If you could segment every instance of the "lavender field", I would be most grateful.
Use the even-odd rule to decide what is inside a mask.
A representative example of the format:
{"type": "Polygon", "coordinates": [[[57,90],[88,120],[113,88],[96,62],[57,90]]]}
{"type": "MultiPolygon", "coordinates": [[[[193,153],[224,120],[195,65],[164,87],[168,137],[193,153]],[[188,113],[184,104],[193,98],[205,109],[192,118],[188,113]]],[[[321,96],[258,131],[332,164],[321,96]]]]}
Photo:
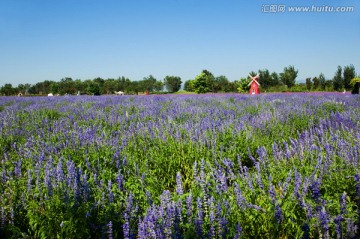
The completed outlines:
{"type": "Polygon", "coordinates": [[[278,94],[253,96],[236,94],[121,96],[37,97],[0,97],[0,215],[0,238],[360,238],[360,97],[346,94],[304,94],[278,94]]]}

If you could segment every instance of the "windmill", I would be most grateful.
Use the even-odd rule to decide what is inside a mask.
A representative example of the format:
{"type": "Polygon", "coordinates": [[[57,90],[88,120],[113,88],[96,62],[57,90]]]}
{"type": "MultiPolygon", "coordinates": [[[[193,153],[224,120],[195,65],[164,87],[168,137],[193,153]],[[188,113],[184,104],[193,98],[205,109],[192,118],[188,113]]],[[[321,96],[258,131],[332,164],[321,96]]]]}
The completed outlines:
{"type": "Polygon", "coordinates": [[[248,93],[253,94],[260,94],[260,88],[259,90],[260,85],[258,81],[259,79],[259,73],[255,76],[251,76],[249,73],[249,76],[252,80],[249,84],[248,86],[250,86],[250,92],[248,93]]]}

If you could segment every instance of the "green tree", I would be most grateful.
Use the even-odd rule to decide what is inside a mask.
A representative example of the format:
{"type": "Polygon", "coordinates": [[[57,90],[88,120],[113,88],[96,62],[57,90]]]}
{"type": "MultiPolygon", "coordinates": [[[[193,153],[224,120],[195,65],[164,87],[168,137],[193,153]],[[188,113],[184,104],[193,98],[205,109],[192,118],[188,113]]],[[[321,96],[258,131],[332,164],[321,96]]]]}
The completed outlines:
{"type": "Polygon", "coordinates": [[[213,86],[214,92],[228,92],[230,91],[229,86],[229,82],[226,76],[222,75],[218,76],[214,79],[214,88],[213,86]]]}
{"type": "Polygon", "coordinates": [[[215,78],[213,74],[209,71],[205,69],[201,72],[204,73],[206,77],[206,83],[208,90],[207,92],[215,92],[215,78]]]}
{"type": "Polygon", "coordinates": [[[318,78],[319,80],[320,88],[321,90],[325,90],[326,86],[326,81],[325,77],[323,73],[321,73],[318,78]]]}
{"type": "Polygon", "coordinates": [[[86,92],[87,94],[92,95],[100,95],[100,87],[98,83],[94,81],[89,81],[87,85],[86,92]]]}
{"type": "Polygon", "coordinates": [[[189,92],[193,92],[195,91],[194,86],[194,84],[195,80],[187,80],[189,81],[185,81],[184,86],[184,90],[189,92]]]}
{"type": "Polygon", "coordinates": [[[353,78],[350,82],[350,87],[351,85],[352,89],[351,93],[354,94],[359,94],[360,82],[360,77],[356,77],[358,78],[353,78]]]}
{"type": "Polygon", "coordinates": [[[333,87],[335,91],[341,91],[344,86],[344,82],[342,76],[342,67],[340,66],[338,66],[338,68],[333,78],[333,87]]]}
{"type": "Polygon", "coordinates": [[[205,74],[203,72],[197,76],[196,77],[194,81],[193,88],[194,86],[194,91],[199,94],[201,93],[205,93],[210,91],[209,87],[208,86],[207,78],[205,74]]]}
{"type": "Polygon", "coordinates": [[[213,75],[209,71],[205,70],[204,70],[195,78],[193,86],[196,93],[200,94],[201,93],[206,93],[212,91],[214,91],[214,83],[215,79],[213,75]]]}
{"type": "Polygon", "coordinates": [[[355,67],[352,65],[348,65],[350,66],[345,66],[343,69],[343,76],[344,88],[347,90],[349,90],[353,87],[350,84],[351,80],[355,78],[356,74],[355,73],[355,67]]]}
{"type": "Polygon", "coordinates": [[[139,84],[141,91],[147,91],[152,92],[157,89],[156,82],[157,82],[156,78],[151,75],[147,76],[149,77],[144,77],[143,80],[139,82],[139,84]]]}
{"type": "Polygon", "coordinates": [[[273,85],[271,86],[276,86],[280,85],[280,82],[278,73],[274,72],[271,74],[273,85]]]}
{"type": "Polygon", "coordinates": [[[12,84],[8,84],[10,83],[6,84],[0,88],[0,92],[1,94],[6,96],[15,95],[16,93],[16,89],[12,87],[12,84]]]}
{"type": "Polygon", "coordinates": [[[175,92],[179,91],[181,87],[182,82],[180,77],[176,76],[166,76],[164,79],[164,83],[167,90],[167,91],[172,93],[175,92]]]}
{"type": "MultiPolygon", "coordinates": [[[[75,85],[73,79],[70,77],[65,77],[60,80],[59,85],[58,93],[62,94],[75,94],[76,92],[75,85]]],[[[49,91],[44,91],[47,92],[49,91]]],[[[52,93],[54,93],[53,91],[52,93]]]]}
{"type": "Polygon", "coordinates": [[[274,86],[273,79],[268,69],[263,69],[265,70],[259,70],[259,84],[261,81],[261,87],[266,90],[267,89],[272,86],[274,86]]]}
{"type": "Polygon", "coordinates": [[[312,85],[311,78],[309,77],[307,78],[306,79],[306,87],[309,92],[312,88],[312,85]]]}
{"type": "Polygon", "coordinates": [[[280,73],[280,78],[283,84],[290,88],[291,87],[295,85],[295,81],[298,73],[298,70],[295,70],[294,66],[287,66],[289,67],[285,67],[282,73],[280,73]]]}
{"type": "Polygon", "coordinates": [[[109,79],[105,80],[105,81],[103,85],[102,93],[109,94],[114,94],[114,91],[116,91],[117,83],[115,79],[109,79]]]}
{"type": "Polygon", "coordinates": [[[313,82],[313,86],[315,90],[319,88],[320,84],[320,80],[316,77],[315,76],[312,80],[313,82]]]}
{"type": "Polygon", "coordinates": [[[243,93],[248,93],[250,89],[250,86],[249,85],[251,81],[252,80],[248,77],[249,78],[241,78],[239,82],[238,92],[243,93]]]}

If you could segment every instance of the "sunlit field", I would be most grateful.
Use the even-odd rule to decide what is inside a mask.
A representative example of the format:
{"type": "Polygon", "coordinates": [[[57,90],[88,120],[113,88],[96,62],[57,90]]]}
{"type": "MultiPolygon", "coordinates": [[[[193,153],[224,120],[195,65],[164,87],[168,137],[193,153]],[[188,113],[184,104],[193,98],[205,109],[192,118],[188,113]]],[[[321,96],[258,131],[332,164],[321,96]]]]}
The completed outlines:
{"type": "Polygon", "coordinates": [[[360,236],[360,96],[336,93],[300,94],[264,94],[255,96],[234,94],[122,96],[16,97],[0,97],[0,217],[0,238],[356,238],[360,236]]]}

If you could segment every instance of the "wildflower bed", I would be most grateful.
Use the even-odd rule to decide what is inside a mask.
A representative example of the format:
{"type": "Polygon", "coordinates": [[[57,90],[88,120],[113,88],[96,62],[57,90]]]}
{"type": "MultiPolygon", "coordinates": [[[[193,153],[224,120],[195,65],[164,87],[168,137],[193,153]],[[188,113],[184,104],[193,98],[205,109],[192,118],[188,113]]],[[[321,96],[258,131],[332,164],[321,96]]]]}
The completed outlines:
{"type": "Polygon", "coordinates": [[[360,137],[360,97],[341,94],[294,94],[247,96],[235,94],[225,95],[195,95],[70,97],[0,98],[0,206],[1,212],[0,237],[5,238],[320,238],[354,238],[360,236],[360,177],[359,173],[360,137]]]}

